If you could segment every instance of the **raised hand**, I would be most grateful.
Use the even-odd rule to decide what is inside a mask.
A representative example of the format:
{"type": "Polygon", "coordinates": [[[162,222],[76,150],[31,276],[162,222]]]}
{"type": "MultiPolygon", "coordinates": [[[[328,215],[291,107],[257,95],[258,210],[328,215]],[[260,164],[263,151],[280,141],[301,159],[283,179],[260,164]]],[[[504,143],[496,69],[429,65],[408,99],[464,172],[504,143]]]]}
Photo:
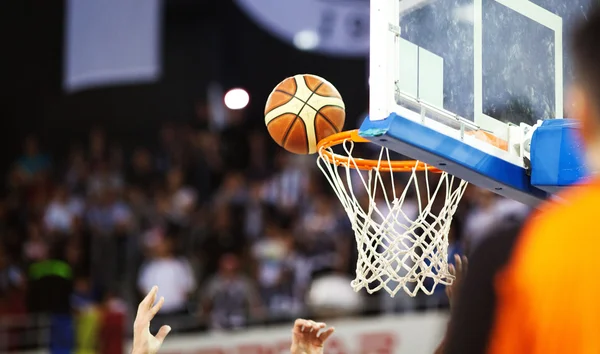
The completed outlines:
{"type": "Polygon", "coordinates": [[[291,354],[323,354],[323,349],[325,341],[333,334],[334,328],[332,327],[325,329],[326,324],[321,322],[315,322],[311,320],[297,319],[294,324],[292,339],[291,354]]]}
{"type": "Polygon", "coordinates": [[[162,296],[156,304],[155,304],[158,287],[154,286],[139,305],[135,321],[134,322],[134,337],[132,350],[132,354],[156,354],[160,348],[166,336],[172,329],[168,326],[162,326],[154,337],[150,332],[150,322],[158,312],[164,303],[164,299],[162,296]]]}
{"type": "Polygon", "coordinates": [[[450,305],[452,309],[455,302],[455,296],[466,274],[468,267],[468,261],[466,256],[455,255],[455,262],[456,266],[452,264],[449,265],[449,270],[450,274],[454,275],[455,279],[451,285],[446,287],[446,293],[450,301],[450,305]]]}
{"type": "MultiPolygon", "coordinates": [[[[455,262],[456,266],[452,264],[449,265],[449,272],[456,277],[451,285],[446,287],[446,293],[450,301],[450,306],[451,310],[455,308],[456,298],[456,294],[466,274],[468,266],[468,261],[466,256],[455,255],[455,262]]],[[[445,349],[446,337],[448,332],[447,331],[443,338],[438,347],[434,352],[434,354],[440,354],[444,353],[445,349]]]]}

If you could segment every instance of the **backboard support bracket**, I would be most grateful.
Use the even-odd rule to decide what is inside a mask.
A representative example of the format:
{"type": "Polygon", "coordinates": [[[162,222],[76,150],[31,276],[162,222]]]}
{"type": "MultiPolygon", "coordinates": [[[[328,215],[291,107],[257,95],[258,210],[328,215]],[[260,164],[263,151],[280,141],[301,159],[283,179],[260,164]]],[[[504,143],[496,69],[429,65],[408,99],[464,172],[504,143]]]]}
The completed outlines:
{"type": "Polygon", "coordinates": [[[512,163],[476,148],[468,143],[436,131],[393,112],[388,119],[375,121],[365,120],[359,130],[360,135],[374,143],[439,168],[457,177],[468,181],[480,187],[491,190],[498,194],[521,202],[531,206],[535,206],[548,197],[548,193],[531,185],[529,177],[523,167],[512,163]]]}

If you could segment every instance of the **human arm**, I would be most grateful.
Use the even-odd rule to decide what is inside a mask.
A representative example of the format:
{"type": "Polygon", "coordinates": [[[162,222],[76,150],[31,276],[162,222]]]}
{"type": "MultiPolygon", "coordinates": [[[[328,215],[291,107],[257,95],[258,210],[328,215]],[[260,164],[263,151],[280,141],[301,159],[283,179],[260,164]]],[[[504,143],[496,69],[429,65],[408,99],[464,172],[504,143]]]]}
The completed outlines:
{"type": "Polygon", "coordinates": [[[482,353],[486,351],[494,320],[496,304],[495,279],[499,271],[504,268],[510,258],[516,240],[520,230],[520,224],[511,224],[496,228],[493,233],[486,237],[469,258],[469,271],[466,275],[457,293],[453,292],[454,299],[450,322],[445,341],[443,353],[449,354],[458,353],[456,354],[482,353]]]}
{"type": "MultiPolygon", "coordinates": [[[[445,290],[448,297],[450,301],[450,309],[452,310],[456,301],[457,296],[453,296],[457,293],[466,274],[468,266],[468,261],[466,256],[455,255],[455,264],[449,264],[449,273],[455,277],[455,278],[451,285],[447,286],[445,290]]],[[[434,354],[440,354],[444,353],[445,345],[447,341],[448,329],[447,329],[444,337],[437,348],[434,352],[434,354]]]]}
{"type": "Polygon", "coordinates": [[[294,324],[292,331],[292,344],[290,350],[291,354],[323,354],[324,344],[327,339],[333,334],[335,328],[331,327],[326,329],[326,324],[321,322],[315,322],[311,320],[297,319],[294,324]]]}
{"type": "Polygon", "coordinates": [[[154,286],[146,296],[140,303],[138,309],[133,328],[134,336],[132,348],[132,354],[156,354],[160,348],[165,338],[172,329],[168,326],[162,326],[154,337],[150,332],[150,322],[158,312],[164,303],[164,299],[162,296],[156,304],[155,304],[158,287],[154,286]]]}
{"type": "Polygon", "coordinates": [[[450,307],[451,311],[455,305],[457,296],[453,296],[459,291],[460,287],[467,272],[468,266],[468,260],[466,256],[455,255],[455,263],[449,265],[449,271],[455,278],[452,284],[445,289],[447,295],[450,301],[450,307]]]}

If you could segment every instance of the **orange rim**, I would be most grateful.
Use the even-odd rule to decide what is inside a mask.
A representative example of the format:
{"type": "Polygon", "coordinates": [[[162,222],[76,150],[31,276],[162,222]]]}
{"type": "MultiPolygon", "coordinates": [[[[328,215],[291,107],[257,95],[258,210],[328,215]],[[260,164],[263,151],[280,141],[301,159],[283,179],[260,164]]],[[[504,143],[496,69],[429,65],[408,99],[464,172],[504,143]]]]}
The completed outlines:
{"type": "Polygon", "coordinates": [[[335,163],[335,165],[341,165],[360,170],[368,170],[377,169],[384,172],[410,172],[414,170],[419,171],[428,171],[436,173],[441,173],[443,171],[419,161],[413,160],[394,161],[386,162],[375,160],[357,158],[353,158],[353,162],[349,162],[351,158],[334,153],[329,149],[334,146],[342,144],[349,139],[355,143],[370,143],[370,141],[359,136],[357,129],[334,134],[319,141],[317,149],[321,157],[324,157],[328,163],[335,163]]]}

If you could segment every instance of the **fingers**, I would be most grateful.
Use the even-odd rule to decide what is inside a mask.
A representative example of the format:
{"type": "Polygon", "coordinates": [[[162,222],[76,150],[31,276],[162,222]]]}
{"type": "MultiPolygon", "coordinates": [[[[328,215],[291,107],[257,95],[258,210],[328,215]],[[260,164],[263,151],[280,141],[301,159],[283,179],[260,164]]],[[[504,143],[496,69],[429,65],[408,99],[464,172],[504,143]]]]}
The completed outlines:
{"type": "Polygon", "coordinates": [[[457,269],[458,272],[461,273],[466,271],[468,264],[468,260],[466,256],[461,256],[457,254],[453,257],[455,258],[455,262],[457,269]]]}
{"type": "Polygon", "coordinates": [[[139,308],[149,309],[154,304],[158,290],[158,286],[153,286],[149,293],[146,296],[140,303],[139,308]]]}
{"type": "Polygon", "coordinates": [[[164,303],[164,297],[161,297],[159,300],[150,310],[151,319],[156,315],[163,305],[164,303]]]}
{"type": "Polygon", "coordinates": [[[448,267],[448,271],[452,276],[456,275],[456,269],[454,265],[453,264],[449,264],[448,267]]]}
{"type": "Polygon", "coordinates": [[[152,288],[143,300],[140,302],[134,323],[134,328],[146,328],[154,317],[162,307],[164,303],[164,299],[162,296],[159,301],[155,304],[158,288],[157,286],[153,286],[152,288]]]}
{"type": "Polygon", "coordinates": [[[317,322],[310,320],[301,319],[297,319],[294,324],[294,331],[300,332],[302,333],[317,332],[326,327],[326,324],[321,322],[317,322]]]}
{"type": "Polygon", "coordinates": [[[335,329],[334,327],[331,327],[321,333],[319,337],[319,340],[320,338],[322,342],[324,342],[334,333],[335,329]]]}
{"type": "Polygon", "coordinates": [[[303,332],[317,332],[326,326],[325,323],[312,321],[313,320],[306,320],[303,326],[302,331],[303,332]]]}
{"type": "Polygon", "coordinates": [[[313,321],[312,329],[311,332],[317,332],[326,327],[326,324],[321,322],[314,323],[313,321]]]}
{"type": "Polygon", "coordinates": [[[294,325],[292,331],[295,332],[302,332],[304,328],[305,322],[308,320],[300,319],[300,318],[295,320],[294,325]]]}
{"type": "Polygon", "coordinates": [[[171,327],[166,325],[165,325],[161,327],[155,337],[159,342],[161,344],[162,344],[164,340],[171,330],[171,327]]]}
{"type": "Polygon", "coordinates": [[[294,328],[301,328],[304,324],[304,323],[306,320],[298,318],[298,319],[295,320],[294,324],[294,328]]]}
{"type": "Polygon", "coordinates": [[[326,324],[322,322],[317,322],[310,320],[301,319],[297,319],[294,324],[293,332],[295,333],[294,337],[294,341],[298,340],[296,336],[303,335],[303,340],[311,340],[307,338],[312,338],[312,340],[318,340],[315,345],[322,346],[325,341],[334,333],[335,329],[331,327],[324,330],[322,329],[326,328],[326,324]]]}
{"type": "Polygon", "coordinates": [[[454,259],[456,267],[456,271],[459,273],[463,272],[462,271],[462,259],[460,255],[456,254],[454,255],[454,259]]]}

